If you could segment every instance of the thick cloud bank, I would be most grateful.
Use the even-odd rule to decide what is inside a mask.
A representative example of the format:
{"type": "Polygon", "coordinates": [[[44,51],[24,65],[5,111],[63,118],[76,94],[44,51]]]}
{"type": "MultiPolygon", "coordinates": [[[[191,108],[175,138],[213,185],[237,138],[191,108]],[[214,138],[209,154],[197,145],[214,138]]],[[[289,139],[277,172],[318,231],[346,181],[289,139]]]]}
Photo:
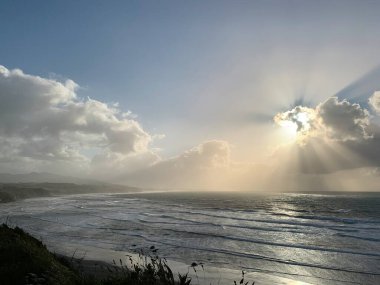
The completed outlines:
{"type": "Polygon", "coordinates": [[[134,156],[149,152],[149,145],[152,140],[151,135],[147,133],[135,119],[131,118],[128,113],[123,113],[116,107],[96,100],[79,98],[76,93],[78,86],[74,81],[70,80],[63,82],[26,74],[18,69],[10,70],[0,65],[0,163],[13,162],[26,162],[37,165],[55,162],[66,164],[75,162],[76,166],[81,165],[85,167],[92,158],[88,153],[96,153],[100,155],[117,156],[121,157],[134,156]]]}

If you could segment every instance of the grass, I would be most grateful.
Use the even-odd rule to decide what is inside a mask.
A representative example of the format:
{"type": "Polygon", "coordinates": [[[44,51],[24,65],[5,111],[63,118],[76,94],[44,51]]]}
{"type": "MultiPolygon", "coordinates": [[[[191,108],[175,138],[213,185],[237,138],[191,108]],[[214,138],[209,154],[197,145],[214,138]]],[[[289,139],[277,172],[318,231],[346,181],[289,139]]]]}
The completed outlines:
{"type": "MultiPolygon", "coordinates": [[[[119,259],[118,265],[114,260],[114,265],[108,267],[106,277],[101,277],[91,276],[85,272],[74,268],[72,261],[52,254],[41,241],[33,237],[18,227],[12,228],[3,223],[0,227],[0,280],[2,285],[23,285],[21,284],[46,285],[192,285],[192,280],[189,276],[189,272],[182,275],[178,273],[174,274],[172,270],[168,265],[166,259],[158,257],[155,253],[157,250],[152,246],[148,254],[139,253],[139,261],[134,260],[129,255],[126,263],[119,259]]],[[[244,278],[244,272],[242,272],[242,279],[233,284],[251,285],[255,282],[249,283],[244,278]]],[[[203,264],[193,263],[188,267],[196,272],[200,266],[204,270],[203,264]]],[[[197,280],[196,284],[199,284],[199,280],[197,280]]]]}
{"type": "Polygon", "coordinates": [[[160,285],[189,285],[192,279],[188,277],[188,273],[183,275],[179,274],[177,279],[168,265],[166,259],[160,258],[158,256],[140,255],[140,262],[135,261],[129,255],[129,265],[125,264],[120,258],[118,266],[114,260],[114,267],[110,270],[111,274],[104,280],[102,284],[107,285],[122,285],[126,284],[141,285],[149,284],[160,285]]]}
{"type": "Polygon", "coordinates": [[[0,268],[1,284],[7,285],[24,284],[35,284],[39,283],[43,284],[62,285],[79,284],[80,278],[74,271],[59,261],[59,259],[49,252],[41,242],[28,234],[21,229],[17,227],[13,229],[4,224],[0,226],[0,268]]]}

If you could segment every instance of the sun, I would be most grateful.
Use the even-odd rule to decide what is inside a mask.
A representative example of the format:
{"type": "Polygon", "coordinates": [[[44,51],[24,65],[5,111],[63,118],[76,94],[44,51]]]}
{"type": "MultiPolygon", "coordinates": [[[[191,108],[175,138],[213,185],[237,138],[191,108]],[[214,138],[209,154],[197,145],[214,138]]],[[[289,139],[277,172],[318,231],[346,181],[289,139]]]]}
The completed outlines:
{"type": "Polygon", "coordinates": [[[295,117],[297,121],[301,123],[309,128],[310,128],[310,123],[309,125],[310,117],[309,113],[305,112],[299,112],[295,117]]]}
{"type": "Polygon", "coordinates": [[[286,133],[290,137],[298,139],[298,138],[302,139],[310,134],[315,116],[315,112],[313,109],[302,106],[297,106],[291,110],[285,112],[279,113],[274,116],[274,120],[286,133]]]}
{"type": "Polygon", "coordinates": [[[293,135],[295,136],[297,133],[297,124],[291,121],[287,120],[283,120],[278,123],[288,134],[293,135]]]}

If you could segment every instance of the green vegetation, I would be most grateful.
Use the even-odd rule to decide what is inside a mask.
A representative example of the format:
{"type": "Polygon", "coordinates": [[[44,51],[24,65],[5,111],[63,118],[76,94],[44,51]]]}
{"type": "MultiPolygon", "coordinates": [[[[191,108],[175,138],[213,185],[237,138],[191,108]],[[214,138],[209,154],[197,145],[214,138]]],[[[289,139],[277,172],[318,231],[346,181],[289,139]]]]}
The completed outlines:
{"type": "Polygon", "coordinates": [[[79,284],[80,279],[78,275],[71,269],[58,260],[58,258],[51,254],[41,242],[23,231],[23,230],[17,227],[13,229],[3,224],[0,228],[0,268],[1,284],[7,285],[24,284],[52,284],[60,285],[79,284]]]}
{"type": "Polygon", "coordinates": [[[175,280],[175,276],[165,260],[157,257],[147,256],[140,256],[140,257],[143,262],[140,264],[136,262],[129,256],[130,266],[125,265],[122,260],[118,261],[121,263],[117,267],[115,262],[113,269],[109,269],[111,273],[102,283],[104,285],[143,285],[147,284],[162,285],[188,285],[192,282],[187,273],[184,275],[178,274],[178,280],[175,280]]]}

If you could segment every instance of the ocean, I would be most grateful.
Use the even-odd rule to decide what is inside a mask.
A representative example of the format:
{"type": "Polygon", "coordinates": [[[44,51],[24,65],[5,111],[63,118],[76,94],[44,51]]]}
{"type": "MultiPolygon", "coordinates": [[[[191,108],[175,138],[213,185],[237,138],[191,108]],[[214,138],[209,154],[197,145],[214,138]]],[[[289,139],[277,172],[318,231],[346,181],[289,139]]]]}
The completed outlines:
{"type": "Polygon", "coordinates": [[[316,284],[380,284],[380,193],[317,193],[312,194],[288,193],[268,195],[261,195],[244,192],[161,192],[157,193],[112,194],[92,194],[30,199],[11,203],[0,204],[0,222],[6,221],[12,225],[17,225],[59,249],[60,245],[90,246],[103,249],[124,252],[134,252],[155,246],[159,255],[168,259],[187,264],[202,262],[205,267],[221,268],[241,270],[316,284]]]}

